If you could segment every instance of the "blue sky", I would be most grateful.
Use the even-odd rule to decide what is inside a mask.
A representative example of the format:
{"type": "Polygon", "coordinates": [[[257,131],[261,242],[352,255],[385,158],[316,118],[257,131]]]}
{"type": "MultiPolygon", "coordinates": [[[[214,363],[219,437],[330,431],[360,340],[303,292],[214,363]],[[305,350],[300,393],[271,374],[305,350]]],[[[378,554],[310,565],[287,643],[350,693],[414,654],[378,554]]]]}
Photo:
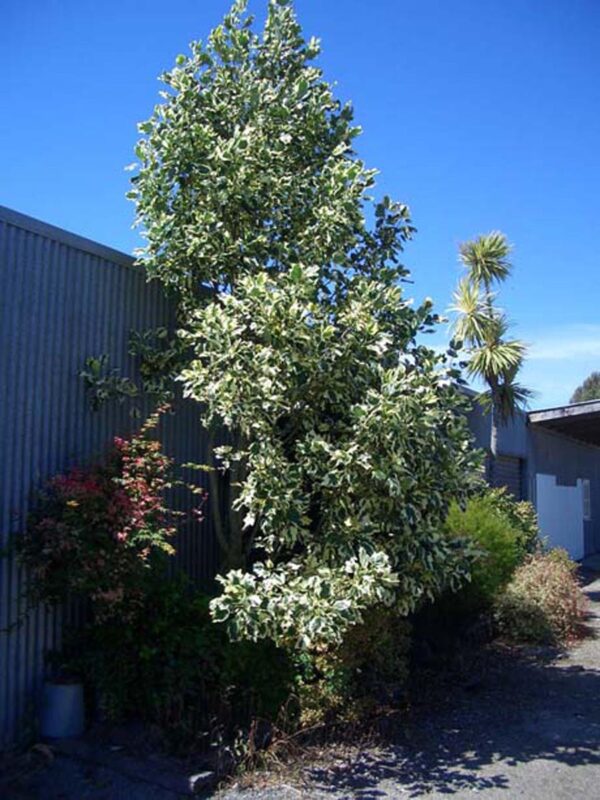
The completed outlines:
{"type": "MultiPolygon", "coordinates": [[[[357,120],[365,130],[358,149],[369,165],[380,168],[379,189],[410,205],[419,234],[407,250],[405,262],[413,270],[415,296],[431,295],[440,311],[447,307],[460,270],[456,255],[458,242],[492,229],[502,229],[514,245],[514,277],[502,293],[502,303],[532,349],[522,378],[539,393],[532,405],[537,408],[566,402],[575,386],[600,364],[600,2],[593,0],[421,0],[409,4],[396,0],[297,0],[296,7],[306,34],[322,38],[325,77],[336,82],[339,97],[353,100],[357,120]]],[[[230,5],[222,0],[102,0],[4,0],[0,42],[3,97],[0,118],[0,203],[129,252],[140,242],[130,227],[134,209],[124,198],[138,121],[147,117],[158,98],[157,76],[193,38],[204,38],[230,5]]],[[[251,0],[250,7],[262,17],[266,0],[251,0]]]]}

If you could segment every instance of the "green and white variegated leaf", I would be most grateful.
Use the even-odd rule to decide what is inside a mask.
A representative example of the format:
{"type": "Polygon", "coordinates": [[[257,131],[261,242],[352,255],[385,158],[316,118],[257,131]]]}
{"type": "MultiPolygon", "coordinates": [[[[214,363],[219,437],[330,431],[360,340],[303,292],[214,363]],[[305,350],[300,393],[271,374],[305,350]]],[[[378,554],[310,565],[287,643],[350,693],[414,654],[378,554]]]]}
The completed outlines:
{"type": "Polygon", "coordinates": [[[467,574],[468,558],[439,533],[450,499],[466,494],[475,461],[459,395],[442,356],[415,342],[429,310],[412,308],[397,285],[360,277],[350,282],[345,298],[333,308],[318,302],[315,270],[307,269],[295,274],[245,276],[235,291],[198,310],[184,336],[195,356],[181,377],[185,394],[201,403],[207,427],[220,418],[241,433],[246,474],[237,502],[248,525],[257,525],[255,546],[276,567],[263,571],[261,560],[252,573],[231,572],[222,579],[224,593],[212,604],[216,619],[229,621],[236,636],[265,636],[302,645],[338,640],[346,627],[358,621],[367,606],[393,602],[404,614],[467,574]]]}
{"type": "MultiPolygon", "coordinates": [[[[314,62],[319,52],[318,41],[304,41],[289,1],[271,0],[264,30],[257,33],[241,1],[204,43],[195,42],[163,78],[167,90],[151,118],[140,126],[139,167],[131,193],[147,243],[140,256],[150,276],[160,280],[179,302],[180,336],[189,360],[179,376],[185,396],[196,400],[203,422],[210,431],[225,427],[229,437],[213,450],[217,468],[230,480],[230,527],[221,524],[218,540],[238,564],[220,578],[223,592],[213,603],[213,613],[236,637],[267,638],[313,648],[339,640],[370,606],[387,603],[406,613],[447,585],[457,585],[468,573],[469,554],[440,533],[449,502],[466,494],[476,463],[451,362],[419,341],[439,321],[429,300],[415,308],[401,286],[408,273],[399,261],[403,247],[414,231],[406,205],[388,199],[372,201],[375,171],[367,168],[353,150],[357,129],[350,106],[340,104],[314,62]]],[[[222,506],[212,497],[215,519],[222,506]]]]}

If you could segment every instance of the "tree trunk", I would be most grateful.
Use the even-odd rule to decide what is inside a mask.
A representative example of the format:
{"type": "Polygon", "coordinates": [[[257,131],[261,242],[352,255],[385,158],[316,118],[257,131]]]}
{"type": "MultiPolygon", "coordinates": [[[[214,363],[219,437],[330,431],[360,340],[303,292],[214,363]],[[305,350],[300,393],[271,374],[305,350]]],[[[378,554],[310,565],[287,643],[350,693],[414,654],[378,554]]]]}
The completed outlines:
{"type": "Polygon", "coordinates": [[[495,485],[496,469],[496,460],[498,452],[498,415],[493,406],[490,412],[491,418],[490,454],[489,471],[489,483],[493,488],[495,485]]]}
{"type": "MultiPolygon", "coordinates": [[[[211,507],[214,530],[221,552],[219,572],[225,573],[232,569],[245,569],[247,560],[247,553],[245,547],[245,535],[241,511],[233,508],[239,495],[242,484],[246,476],[245,463],[235,460],[225,475],[219,468],[214,453],[216,442],[216,432],[213,427],[209,432],[208,447],[212,469],[209,473],[211,507]]],[[[245,444],[241,436],[230,431],[229,434],[234,451],[239,451],[245,444]]]]}

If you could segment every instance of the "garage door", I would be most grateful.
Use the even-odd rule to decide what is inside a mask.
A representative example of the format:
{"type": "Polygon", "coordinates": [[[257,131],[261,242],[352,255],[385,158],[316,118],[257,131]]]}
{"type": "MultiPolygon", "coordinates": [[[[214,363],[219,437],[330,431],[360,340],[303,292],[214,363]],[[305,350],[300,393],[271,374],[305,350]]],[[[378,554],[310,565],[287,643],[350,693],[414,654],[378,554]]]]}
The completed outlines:
{"type": "Polygon", "coordinates": [[[494,485],[498,487],[505,486],[517,500],[522,500],[522,459],[515,457],[503,455],[498,455],[495,462],[494,481],[494,485]]]}

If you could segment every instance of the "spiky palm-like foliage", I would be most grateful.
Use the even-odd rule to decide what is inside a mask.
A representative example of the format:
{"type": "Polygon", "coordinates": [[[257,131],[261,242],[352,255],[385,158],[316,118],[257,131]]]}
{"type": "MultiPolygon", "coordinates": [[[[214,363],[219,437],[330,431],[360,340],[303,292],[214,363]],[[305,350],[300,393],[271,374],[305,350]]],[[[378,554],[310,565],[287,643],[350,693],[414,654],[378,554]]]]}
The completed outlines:
{"type": "Polygon", "coordinates": [[[494,231],[488,234],[480,236],[474,240],[463,243],[459,247],[459,255],[460,259],[468,271],[469,279],[475,284],[484,285],[488,291],[493,282],[502,283],[509,275],[512,267],[508,259],[511,248],[504,234],[498,231],[494,231]]]}
{"type": "Polygon", "coordinates": [[[488,388],[479,395],[480,402],[491,412],[492,422],[490,449],[492,454],[491,475],[493,481],[493,459],[497,456],[498,425],[506,423],[531,396],[531,391],[517,382],[517,376],[525,358],[527,348],[523,341],[507,338],[509,323],[505,315],[495,305],[494,284],[502,283],[511,273],[511,265],[509,261],[510,246],[504,234],[496,231],[460,245],[459,256],[468,273],[460,280],[454,295],[453,309],[456,314],[455,336],[464,342],[467,350],[467,370],[470,375],[483,381],[488,388]]]}

